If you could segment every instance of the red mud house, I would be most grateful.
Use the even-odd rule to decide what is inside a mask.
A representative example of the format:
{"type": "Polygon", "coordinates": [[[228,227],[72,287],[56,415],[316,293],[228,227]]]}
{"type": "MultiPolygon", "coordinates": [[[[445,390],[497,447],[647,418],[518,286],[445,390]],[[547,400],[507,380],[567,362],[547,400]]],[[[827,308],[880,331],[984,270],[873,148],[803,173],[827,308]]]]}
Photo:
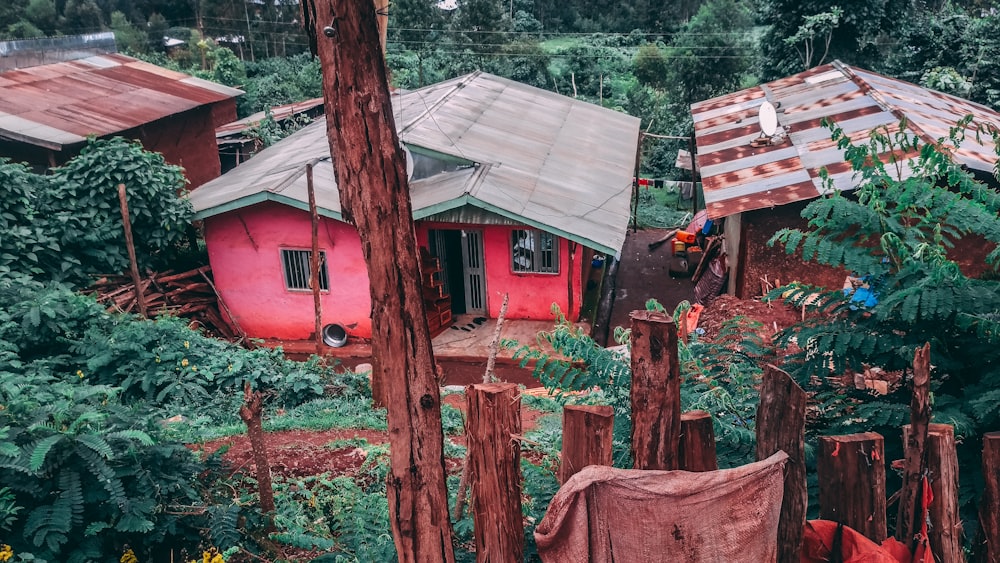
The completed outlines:
{"type": "MultiPolygon", "coordinates": [[[[428,319],[433,330],[449,325],[452,313],[496,317],[504,294],[510,294],[508,319],[551,319],[550,307],[555,302],[571,319],[579,314],[583,282],[594,253],[617,254],[623,245],[629,220],[630,195],[639,130],[639,119],[563,96],[479,72],[394,96],[395,122],[412,164],[411,192],[418,243],[433,259],[424,262],[424,285],[433,298],[428,300],[428,319]]],[[[209,256],[219,292],[248,336],[289,340],[306,339],[314,332],[313,301],[308,283],[311,236],[305,165],[313,160],[317,203],[322,218],[318,238],[324,263],[321,276],[323,324],[340,324],[351,336],[368,337],[371,333],[369,282],[357,231],[343,220],[326,134],[326,122],[322,119],[265,150],[223,176],[190,193],[198,217],[204,219],[209,256]]]]}
{"type": "MultiPolygon", "coordinates": [[[[782,248],[765,244],[778,229],[805,226],[799,214],[808,201],[820,196],[825,189],[819,173],[825,166],[837,190],[853,190],[853,174],[844,160],[844,152],[833,144],[830,130],[820,124],[824,117],[836,123],[857,142],[866,141],[870,130],[883,125],[896,129],[902,117],[907,120],[908,133],[918,135],[927,143],[946,136],[962,117],[972,114],[975,124],[1000,124],[999,113],[979,104],[836,62],[798,74],[692,105],[692,112],[707,213],[714,220],[724,219],[725,248],[729,258],[729,292],[747,299],[761,294],[765,275],[770,283],[798,281],[840,288],[846,272],[803,262],[795,256],[787,256],[782,248]],[[763,134],[758,113],[766,100],[775,108],[776,122],[773,134],[763,134]]],[[[979,139],[971,128],[955,156],[962,165],[988,179],[998,158],[988,134],[979,139]]],[[[975,251],[966,248],[962,268],[986,256],[981,243],[975,251]]]]}
{"type": "Polygon", "coordinates": [[[113,35],[109,33],[92,36],[0,42],[0,156],[42,167],[51,167],[64,163],[77,154],[88,136],[122,136],[140,141],[146,149],[162,153],[167,162],[182,166],[193,188],[221,175],[215,135],[215,127],[234,120],[236,116],[235,99],[241,91],[150,64],[114,52],[113,35]]]}

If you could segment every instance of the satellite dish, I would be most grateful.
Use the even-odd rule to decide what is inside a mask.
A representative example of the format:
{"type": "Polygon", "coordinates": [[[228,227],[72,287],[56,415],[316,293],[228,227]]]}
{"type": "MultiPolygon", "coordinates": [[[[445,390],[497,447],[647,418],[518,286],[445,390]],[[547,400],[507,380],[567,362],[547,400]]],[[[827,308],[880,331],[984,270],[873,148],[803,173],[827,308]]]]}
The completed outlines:
{"type": "Polygon", "coordinates": [[[769,101],[764,101],[760,107],[758,115],[760,128],[763,136],[770,137],[774,135],[777,129],[777,119],[775,107],[769,101]]]}
{"type": "Polygon", "coordinates": [[[414,161],[412,153],[410,151],[404,144],[400,143],[402,149],[404,154],[406,170],[407,181],[410,181],[412,178],[414,170],[414,161]]]}

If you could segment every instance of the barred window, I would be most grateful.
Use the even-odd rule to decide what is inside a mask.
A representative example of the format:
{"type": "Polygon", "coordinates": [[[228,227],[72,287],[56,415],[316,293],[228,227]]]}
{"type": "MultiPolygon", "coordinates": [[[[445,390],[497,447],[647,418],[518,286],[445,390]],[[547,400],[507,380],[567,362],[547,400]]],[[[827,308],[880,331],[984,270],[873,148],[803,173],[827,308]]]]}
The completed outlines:
{"type": "Polygon", "coordinates": [[[558,240],[555,235],[543,231],[532,229],[516,229],[512,231],[511,242],[512,270],[517,273],[544,273],[559,274],[558,240]]]}
{"type": "MultiPolygon", "coordinates": [[[[310,290],[311,260],[312,250],[281,249],[281,258],[285,285],[288,290],[310,290]]],[[[321,290],[329,290],[329,282],[325,252],[320,250],[320,260],[319,283],[321,290]]]]}

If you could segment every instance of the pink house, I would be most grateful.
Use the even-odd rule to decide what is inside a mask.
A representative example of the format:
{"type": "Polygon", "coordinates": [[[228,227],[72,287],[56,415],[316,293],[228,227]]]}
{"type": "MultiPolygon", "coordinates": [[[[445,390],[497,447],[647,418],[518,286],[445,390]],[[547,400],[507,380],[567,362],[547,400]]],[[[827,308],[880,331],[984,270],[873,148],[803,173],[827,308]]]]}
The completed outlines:
{"type": "MultiPolygon", "coordinates": [[[[505,293],[509,295],[508,319],[550,319],[554,303],[570,318],[579,316],[584,284],[594,254],[618,255],[628,226],[634,161],[639,135],[639,120],[624,114],[491,75],[478,72],[394,97],[395,122],[412,166],[410,185],[417,239],[429,258],[424,270],[432,326],[446,327],[453,315],[497,316],[505,293]]],[[[343,327],[350,336],[366,338],[371,336],[369,284],[358,232],[343,219],[327,141],[325,120],[321,119],[189,194],[199,219],[203,219],[209,256],[219,293],[242,328],[252,337],[297,340],[310,338],[314,329],[313,299],[308,280],[312,238],[304,168],[312,163],[320,223],[322,323],[343,327]]]]}

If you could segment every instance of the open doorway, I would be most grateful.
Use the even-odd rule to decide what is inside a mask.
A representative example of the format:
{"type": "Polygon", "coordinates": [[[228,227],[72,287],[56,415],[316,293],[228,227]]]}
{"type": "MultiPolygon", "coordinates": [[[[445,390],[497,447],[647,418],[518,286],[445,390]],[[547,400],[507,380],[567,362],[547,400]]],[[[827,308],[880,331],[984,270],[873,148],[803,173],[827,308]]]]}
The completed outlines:
{"type": "Polygon", "coordinates": [[[482,230],[472,229],[436,229],[429,231],[429,248],[432,256],[438,257],[442,270],[442,280],[445,290],[451,295],[452,311],[454,315],[467,314],[486,316],[486,289],[482,230]]]}

